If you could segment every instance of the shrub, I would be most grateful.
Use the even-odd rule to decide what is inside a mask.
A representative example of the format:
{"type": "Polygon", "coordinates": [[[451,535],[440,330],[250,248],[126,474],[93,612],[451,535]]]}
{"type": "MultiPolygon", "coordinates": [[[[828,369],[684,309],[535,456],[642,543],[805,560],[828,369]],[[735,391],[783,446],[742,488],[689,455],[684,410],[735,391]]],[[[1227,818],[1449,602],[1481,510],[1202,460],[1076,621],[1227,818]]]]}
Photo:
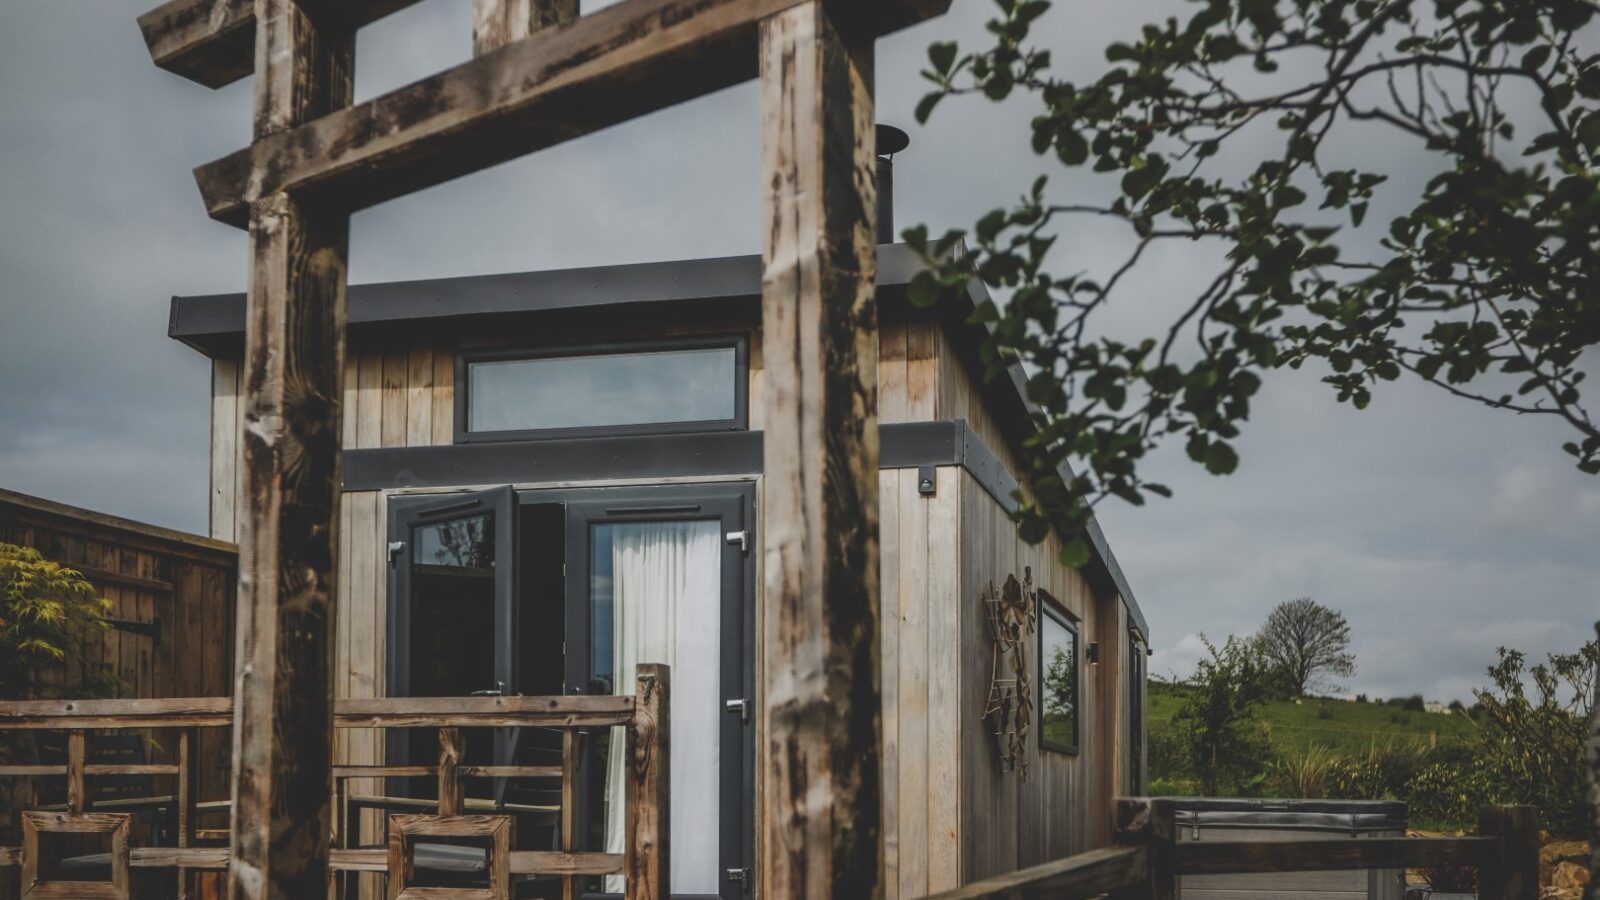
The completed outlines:
{"type": "Polygon", "coordinates": [[[1273,763],[1269,785],[1276,796],[1312,799],[1324,799],[1331,796],[1329,789],[1334,771],[1343,762],[1340,756],[1324,745],[1314,744],[1302,753],[1289,752],[1280,755],[1273,763]]]}
{"type": "Polygon", "coordinates": [[[1231,637],[1220,648],[1202,636],[1211,658],[1201,660],[1189,682],[1191,690],[1173,720],[1184,741],[1185,770],[1192,773],[1207,796],[1218,796],[1225,790],[1232,795],[1251,792],[1265,780],[1269,743],[1257,713],[1269,689],[1270,672],[1248,642],[1231,637]]]}

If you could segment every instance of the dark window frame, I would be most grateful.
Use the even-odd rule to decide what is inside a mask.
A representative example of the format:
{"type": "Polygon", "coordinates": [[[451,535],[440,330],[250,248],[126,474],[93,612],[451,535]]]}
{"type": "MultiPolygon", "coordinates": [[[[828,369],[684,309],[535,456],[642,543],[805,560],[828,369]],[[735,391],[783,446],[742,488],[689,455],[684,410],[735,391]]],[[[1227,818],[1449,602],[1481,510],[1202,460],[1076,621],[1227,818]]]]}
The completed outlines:
{"type": "Polygon", "coordinates": [[[1083,695],[1083,645],[1081,627],[1076,618],[1047,592],[1040,589],[1038,593],[1039,617],[1036,646],[1038,661],[1036,666],[1038,691],[1037,707],[1038,721],[1038,742],[1041,751],[1075,756],[1080,754],[1083,743],[1084,718],[1082,701],[1083,695]],[[1073,707],[1074,711],[1073,744],[1064,744],[1047,738],[1045,728],[1045,678],[1047,670],[1044,648],[1045,620],[1046,616],[1072,635],[1073,661],[1075,670],[1073,707]]]}
{"type": "Polygon", "coordinates": [[[455,361],[454,438],[456,444],[470,444],[586,437],[677,434],[703,432],[746,431],[749,427],[749,336],[742,333],[673,338],[632,340],[581,344],[553,344],[489,350],[458,351],[455,361]],[[469,430],[470,368],[476,363],[520,361],[713,349],[731,349],[735,352],[734,416],[729,419],[493,431],[473,431],[469,430]]]}

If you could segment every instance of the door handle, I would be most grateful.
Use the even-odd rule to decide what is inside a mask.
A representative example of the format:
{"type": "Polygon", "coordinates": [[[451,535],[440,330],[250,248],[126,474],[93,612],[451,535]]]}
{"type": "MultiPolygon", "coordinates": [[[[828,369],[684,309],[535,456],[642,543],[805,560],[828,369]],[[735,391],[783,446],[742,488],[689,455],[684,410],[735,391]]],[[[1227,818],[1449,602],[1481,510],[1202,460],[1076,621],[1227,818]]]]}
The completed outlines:
{"type": "Polygon", "coordinates": [[[505,695],[505,682],[496,680],[497,688],[490,690],[473,691],[471,696],[488,697],[499,697],[505,695]]]}

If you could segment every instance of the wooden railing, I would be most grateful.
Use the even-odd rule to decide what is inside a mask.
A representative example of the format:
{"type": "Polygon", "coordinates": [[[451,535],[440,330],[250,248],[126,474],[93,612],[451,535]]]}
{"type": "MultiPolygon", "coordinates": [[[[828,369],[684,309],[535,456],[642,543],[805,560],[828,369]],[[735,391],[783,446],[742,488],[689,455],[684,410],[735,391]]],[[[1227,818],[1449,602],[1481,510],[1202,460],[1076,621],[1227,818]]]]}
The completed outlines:
{"type": "MultiPolygon", "coordinates": [[[[668,875],[668,727],[670,672],[667,666],[645,665],[638,668],[635,696],[408,698],[341,700],[335,706],[336,729],[435,729],[439,741],[436,765],[340,765],[332,771],[337,793],[350,778],[432,777],[438,781],[435,801],[396,799],[390,806],[435,814],[390,814],[387,847],[331,850],[330,867],[334,872],[386,872],[392,897],[411,880],[414,844],[429,838],[477,837],[486,844],[490,887],[458,894],[495,900],[511,897],[510,878],[520,875],[559,876],[567,898],[578,896],[580,878],[623,875],[629,898],[664,899],[668,875]],[[624,853],[584,852],[575,847],[580,729],[626,728],[626,844],[624,853]],[[512,850],[513,821],[504,804],[465,799],[464,781],[477,778],[560,780],[559,851],[512,850]],[[545,728],[563,733],[560,766],[476,766],[463,764],[466,728],[545,728]]],[[[0,865],[23,868],[23,889],[40,888],[39,896],[128,897],[131,869],[177,869],[178,897],[190,895],[190,872],[226,870],[231,859],[228,846],[197,846],[196,815],[229,810],[227,801],[195,802],[197,731],[233,725],[233,702],[226,697],[193,699],[0,702],[0,731],[65,731],[67,761],[58,765],[2,765],[0,778],[65,777],[66,804],[22,812],[23,846],[0,848],[0,865]],[[40,835],[55,832],[111,834],[109,883],[44,882],[40,835]],[[177,730],[175,763],[100,766],[89,762],[93,731],[177,730]],[[86,780],[107,775],[175,776],[176,794],[134,802],[90,803],[86,780]],[[131,815],[122,809],[164,806],[176,810],[175,846],[130,846],[131,815]]],[[[446,889],[427,888],[426,897],[453,897],[446,889]]]]}
{"type": "Polygon", "coordinates": [[[1479,875],[1479,900],[1538,900],[1539,810],[1526,806],[1485,807],[1480,816],[1478,837],[1362,837],[1286,842],[1232,841],[1178,842],[1173,805],[1164,799],[1118,799],[1117,846],[1097,850],[979,882],[925,900],[1022,900],[1028,898],[1088,898],[1108,894],[1120,900],[1168,900],[1175,896],[1178,876],[1433,867],[1477,868],[1479,875]]]}

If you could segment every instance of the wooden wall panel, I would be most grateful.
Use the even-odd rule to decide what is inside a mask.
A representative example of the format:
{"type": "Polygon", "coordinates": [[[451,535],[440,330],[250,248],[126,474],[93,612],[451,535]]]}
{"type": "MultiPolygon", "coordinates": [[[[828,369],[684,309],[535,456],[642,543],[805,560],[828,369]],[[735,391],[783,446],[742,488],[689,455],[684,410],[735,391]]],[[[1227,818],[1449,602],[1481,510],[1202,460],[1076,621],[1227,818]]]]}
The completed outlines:
{"type": "MultiPolygon", "coordinates": [[[[963,472],[961,526],[963,603],[959,658],[972,666],[964,668],[959,689],[966,712],[960,723],[963,881],[982,879],[1092,849],[1109,841],[1109,812],[1116,776],[1109,771],[1117,728],[1121,725],[1111,666],[1081,664],[1080,750],[1076,755],[1042,751],[1037,744],[1037,716],[1029,744],[1027,781],[1000,771],[995,738],[980,718],[990,684],[991,637],[985,614],[977,598],[991,581],[998,587],[1013,573],[1020,581],[1031,567],[1035,586],[1048,592],[1078,622],[1085,654],[1089,641],[1102,640],[1107,629],[1114,630],[1120,602],[1113,596],[1096,597],[1085,576],[1058,563],[1059,541],[1053,537],[1035,548],[1020,540],[1003,507],[963,472]]],[[[1030,655],[1035,699],[1040,689],[1036,653],[1030,655]]]]}

